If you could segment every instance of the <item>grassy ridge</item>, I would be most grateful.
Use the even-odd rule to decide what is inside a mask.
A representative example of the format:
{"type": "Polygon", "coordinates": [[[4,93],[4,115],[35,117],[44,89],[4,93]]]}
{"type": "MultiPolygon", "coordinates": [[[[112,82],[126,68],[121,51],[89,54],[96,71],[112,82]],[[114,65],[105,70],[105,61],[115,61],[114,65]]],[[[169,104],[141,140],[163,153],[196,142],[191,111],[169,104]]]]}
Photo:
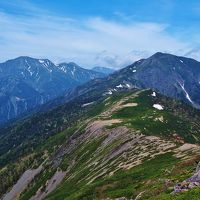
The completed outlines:
{"type": "MultiPolygon", "coordinates": [[[[139,96],[135,98],[130,99],[123,104],[130,103],[137,103],[138,105],[134,107],[129,107],[121,109],[113,114],[113,118],[119,119],[119,118],[124,120],[123,125],[139,130],[146,135],[155,135],[167,137],[171,138],[173,134],[176,134],[182,138],[187,142],[194,143],[199,143],[200,139],[200,124],[195,123],[191,122],[191,118],[188,118],[180,114],[178,117],[175,113],[168,109],[165,100],[166,97],[159,96],[159,93],[157,97],[151,97],[152,92],[150,89],[139,94],[139,96]],[[155,104],[161,104],[164,108],[164,110],[158,110],[152,107],[155,104]]],[[[169,100],[167,104],[171,103],[171,106],[178,103],[169,100]]],[[[200,118],[199,112],[197,116],[199,120],[200,118]]],[[[195,117],[193,121],[198,121],[195,117]]],[[[187,109],[184,111],[187,112],[187,109]]]]}
{"type": "MultiPolygon", "coordinates": [[[[86,185],[84,181],[78,183],[79,176],[76,177],[68,182],[66,181],[56,190],[50,195],[45,199],[49,200],[58,199],[73,200],[84,199],[88,199],[115,198],[121,197],[123,196],[129,199],[132,198],[134,199],[140,192],[144,192],[141,199],[151,199],[151,197],[154,196],[152,199],[160,199],[161,197],[164,199],[180,199],[185,195],[181,194],[174,196],[170,195],[173,189],[172,186],[177,182],[184,179],[189,177],[192,173],[195,165],[195,161],[193,160],[189,164],[186,162],[179,162],[179,160],[170,153],[158,156],[154,159],[146,161],[142,164],[127,171],[118,171],[114,176],[98,179],[92,184],[86,185]],[[166,184],[168,181],[168,187],[166,184]]],[[[85,170],[85,176],[87,173],[85,170]]]]}
{"type": "MultiPolygon", "coordinates": [[[[69,154],[63,156],[59,168],[65,171],[72,165],[72,167],[68,172],[66,177],[56,190],[47,196],[46,199],[51,200],[57,199],[58,200],[100,199],[109,197],[114,198],[125,196],[129,199],[134,198],[142,191],[142,200],[155,198],[166,199],[184,198],[184,194],[173,196],[169,194],[173,189],[172,187],[175,183],[183,180],[192,174],[196,161],[200,159],[195,157],[192,161],[182,161],[174,156],[173,153],[167,153],[158,156],[150,160],[146,157],[141,164],[128,170],[119,170],[111,176],[101,176],[93,181],[92,183],[88,184],[88,178],[98,172],[89,164],[97,158],[103,158],[115,149],[122,143],[121,139],[114,141],[100,152],[96,153],[98,149],[106,138],[103,134],[85,141],[81,141],[77,144],[75,149],[69,154]]],[[[89,118],[91,120],[122,119],[122,122],[108,127],[107,130],[123,125],[133,130],[137,130],[146,135],[153,135],[160,136],[165,139],[172,139],[180,146],[181,140],[192,143],[199,143],[200,135],[200,116],[199,112],[182,103],[157,94],[156,97],[152,97],[152,90],[146,90],[133,95],[133,92],[124,92],[115,94],[106,98],[106,97],[86,108],[84,118],[82,114],[80,119],[76,116],[77,121],[73,123],[67,128],[55,134],[49,135],[43,143],[37,145],[33,151],[38,155],[41,153],[50,157],[53,156],[60,146],[72,136],[75,138],[85,134],[85,129],[89,118]],[[124,98],[128,99],[122,104],[133,103],[137,103],[137,106],[125,107],[118,109],[106,117],[101,117],[101,113],[108,110],[113,106],[124,98]],[[161,104],[165,110],[158,110],[152,107],[154,103],[161,104]],[[176,142],[175,136],[180,137],[176,142]]],[[[47,180],[52,176],[55,171],[51,166],[38,175],[28,189],[23,193],[20,199],[24,200],[29,199],[32,195],[36,193],[37,189],[44,186],[47,180]]],[[[113,165],[109,172],[113,170],[117,166],[113,165]]],[[[198,190],[194,190],[194,194],[198,194],[198,190]]],[[[108,165],[113,161],[111,160],[108,165]]]]}

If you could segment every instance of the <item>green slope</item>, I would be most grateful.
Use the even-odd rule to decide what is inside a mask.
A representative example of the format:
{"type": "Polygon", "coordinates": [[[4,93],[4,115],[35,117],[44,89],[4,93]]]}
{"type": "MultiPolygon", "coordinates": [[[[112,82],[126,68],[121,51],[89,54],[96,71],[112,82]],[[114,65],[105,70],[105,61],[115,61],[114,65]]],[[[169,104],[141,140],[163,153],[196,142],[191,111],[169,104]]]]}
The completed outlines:
{"type": "MultiPolygon", "coordinates": [[[[175,184],[191,176],[196,165],[195,161],[199,161],[200,157],[199,150],[200,111],[193,108],[181,102],[170,99],[159,94],[152,95],[153,91],[149,90],[143,91],[134,91],[117,93],[113,95],[109,95],[99,99],[88,99],[83,101],[79,100],[70,107],[70,112],[73,113],[77,108],[80,112],[76,115],[72,115],[71,121],[65,129],[63,123],[60,123],[64,131],[56,131],[33,146],[31,152],[22,154],[16,154],[17,160],[12,164],[18,164],[22,168],[18,174],[17,179],[22,172],[30,168],[37,168],[43,161],[45,167],[33,180],[21,195],[19,199],[29,199],[37,193],[45,194],[45,199],[64,199],[68,200],[75,199],[98,199],[126,197],[128,199],[133,199],[140,195],[142,199],[185,199],[191,193],[191,199],[195,199],[195,195],[199,192],[197,188],[183,194],[171,195],[175,184]],[[57,170],[66,172],[65,176],[52,192],[48,192],[48,182],[57,170]],[[29,160],[30,164],[24,165],[25,161],[19,163],[19,158],[24,159],[30,155],[29,160]],[[154,103],[162,106],[164,110],[159,110],[153,107],[154,103]],[[93,104],[83,107],[82,104],[95,101],[93,104]],[[186,148],[186,143],[190,143],[192,148],[186,148]]],[[[7,181],[9,176],[5,178],[5,174],[8,174],[11,163],[9,161],[5,163],[0,171],[3,180],[7,181]]],[[[63,114],[58,115],[55,110],[46,115],[53,121],[57,117],[62,118],[63,114]]],[[[9,184],[4,185],[4,192],[9,184]]],[[[10,176],[16,172],[13,169],[10,176]]],[[[62,106],[63,113],[65,113],[62,106]]]]}

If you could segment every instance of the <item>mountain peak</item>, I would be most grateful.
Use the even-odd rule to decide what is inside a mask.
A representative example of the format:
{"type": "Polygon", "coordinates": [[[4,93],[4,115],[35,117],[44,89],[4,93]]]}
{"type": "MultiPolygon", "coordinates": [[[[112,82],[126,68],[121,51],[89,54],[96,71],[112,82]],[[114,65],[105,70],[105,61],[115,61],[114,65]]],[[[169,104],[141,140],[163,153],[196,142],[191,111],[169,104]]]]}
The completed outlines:
{"type": "Polygon", "coordinates": [[[157,52],[150,57],[152,58],[156,58],[167,57],[171,56],[169,57],[178,57],[172,54],[160,52],[157,52]]]}
{"type": "MultiPolygon", "coordinates": [[[[150,57],[144,60],[155,60],[160,62],[161,60],[165,62],[166,68],[168,65],[168,67],[172,66],[173,62],[175,65],[175,63],[179,65],[185,63],[187,65],[191,65],[189,66],[193,65],[196,69],[196,67],[194,66],[199,65],[199,61],[195,60],[196,59],[181,56],[175,55],[168,53],[166,53],[158,52],[154,54],[150,57]]],[[[197,67],[198,72],[199,71],[199,67],[197,67]]]]}
{"type": "Polygon", "coordinates": [[[6,62],[23,62],[21,63],[26,62],[40,62],[42,65],[42,63],[46,63],[51,64],[49,63],[53,64],[49,59],[45,59],[41,58],[42,59],[38,58],[35,58],[27,56],[19,56],[19,57],[12,59],[7,60],[6,62]]]}
{"type": "Polygon", "coordinates": [[[74,88],[79,85],[88,81],[92,79],[97,78],[103,77],[102,73],[99,73],[79,67],[76,63],[64,63],[57,66],[54,63],[47,59],[39,59],[33,58],[26,56],[21,56],[14,59],[11,59],[3,63],[0,63],[0,88],[1,94],[4,98],[0,98],[0,124],[2,124],[13,118],[17,117],[23,113],[33,109],[46,102],[62,95],[67,91],[74,88]]]}

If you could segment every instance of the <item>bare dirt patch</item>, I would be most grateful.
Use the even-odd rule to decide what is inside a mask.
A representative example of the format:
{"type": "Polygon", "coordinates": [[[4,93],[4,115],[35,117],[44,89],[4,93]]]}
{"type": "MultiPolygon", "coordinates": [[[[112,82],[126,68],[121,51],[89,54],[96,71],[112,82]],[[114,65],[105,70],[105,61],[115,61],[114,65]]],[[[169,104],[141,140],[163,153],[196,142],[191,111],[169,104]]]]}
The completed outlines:
{"type": "Polygon", "coordinates": [[[3,197],[3,200],[12,200],[17,199],[17,198],[24,190],[37,174],[39,174],[42,169],[42,166],[41,166],[36,169],[29,169],[23,173],[23,174],[19,180],[17,182],[12,188],[10,192],[5,195],[5,197],[3,197]]]}
{"type": "Polygon", "coordinates": [[[58,171],[57,171],[50,180],[47,181],[45,187],[45,191],[41,190],[43,189],[41,188],[37,191],[36,195],[31,198],[30,200],[41,200],[43,199],[51,192],[61,183],[64,178],[66,174],[66,172],[58,171]]]}
{"type": "Polygon", "coordinates": [[[121,108],[130,107],[134,107],[139,105],[136,103],[126,103],[128,104],[121,105],[121,108]]]}

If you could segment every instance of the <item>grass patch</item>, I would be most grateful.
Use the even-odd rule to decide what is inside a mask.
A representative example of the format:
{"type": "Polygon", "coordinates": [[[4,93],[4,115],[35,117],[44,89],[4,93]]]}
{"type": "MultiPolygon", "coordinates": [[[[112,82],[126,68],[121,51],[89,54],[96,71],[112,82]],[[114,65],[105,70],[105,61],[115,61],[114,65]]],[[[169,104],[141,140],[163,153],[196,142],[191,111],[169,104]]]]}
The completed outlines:
{"type": "MultiPolygon", "coordinates": [[[[158,156],[154,159],[146,161],[142,164],[131,169],[127,171],[123,170],[118,171],[117,173],[110,177],[98,179],[92,184],[86,185],[84,181],[77,183],[77,180],[81,180],[80,179],[79,175],[75,176],[72,180],[66,182],[50,195],[47,199],[63,199],[67,200],[84,199],[97,199],[110,197],[111,198],[115,198],[124,196],[130,199],[136,196],[139,191],[148,190],[146,197],[150,198],[152,192],[156,190],[160,190],[160,192],[163,192],[162,184],[164,183],[159,181],[160,176],[164,179],[173,178],[172,172],[168,173],[179,160],[173,156],[172,153],[166,153],[166,154],[158,156]],[[152,183],[153,187],[148,186],[150,180],[152,183]]],[[[87,175],[87,170],[82,173],[82,178],[87,175]]]]}
{"type": "MultiPolygon", "coordinates": [[[[196,140],[192,133],[195,133],[193,124],[184,118],[179,117],[164,107],[164,110],[158,110],[153,108],[153,104],[158,103],[161,101],[158,96],[157,98],[151,96],[151,91],[147,90],[142,92],[137,95],[139,97],[131,98],[124,103],[137,103],[138,105],[133,107],[129,107],[123,108],[113,113],[112,118],[119,119],[123,119],[123,123],[120,124],[124,125],[130,128],[135,128],[133,129],[139,130],[146,135],[157,135],[171,138],[172,134],[176,134],[182,137],[186,141],[195,144],[196,140]]],[[[200,131],[196,131],[197,133],[200,131]]]]}

